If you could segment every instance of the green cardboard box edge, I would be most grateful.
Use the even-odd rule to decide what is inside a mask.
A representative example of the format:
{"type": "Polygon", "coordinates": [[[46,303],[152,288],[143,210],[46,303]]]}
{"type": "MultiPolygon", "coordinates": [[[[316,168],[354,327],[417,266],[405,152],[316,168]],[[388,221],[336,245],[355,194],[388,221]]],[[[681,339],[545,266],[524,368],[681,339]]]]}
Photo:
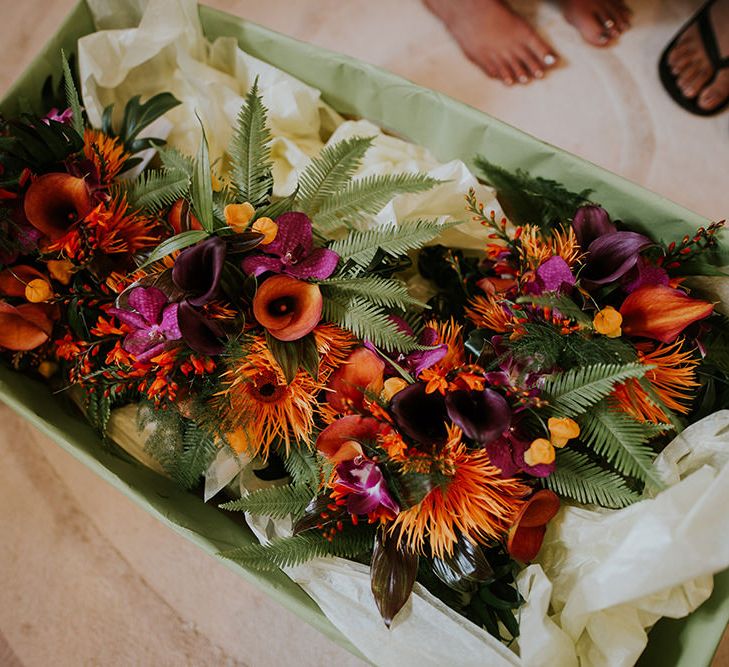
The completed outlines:
{"type": "MultiPolygon", "coordinates": [[[[661,238],[675,238],[709,221],[629,181],[526,134],[475,109],[366,63],[295,40],[225,13],[201,5],[200,14],[206,36],[233,36],[246,51],[321,90],[323,99],[340,112],[366,118],[429,149],[442,161],[459,158],[472,167],[474,155],[481,153],[506,169],[525,168],[533,173],[560,181],[572,190],[592,189],[595,197],[618,219],[661,238]]],[[[219,550],[245,544],[255,539],[246,527],[190,493],[182,492],[164,478],[105,448],[85,421],[66,409],[45,385],[0,366],[0,398],[90,468],[145,509],[214,557],[219,550]]],[[[715,589],[711,598],[687,619],[662,619],[650,633],[650,642],[639,664],[684,667],[709,665],[729,620],[729,570],[715,576],[715,589]]],[[[88,8],[80,1],[17,82],[13,84],[0,103],[0,111],[10,117],[18,113],[23,99],[33,108],[38,108],[40,87],[49,74],[58,82],[60,74],[60,48],[75,54],[77,39],[94,30],[88,8]]],[[[364,657],[324,616],[308,596],[282,573],[255,573],[229,561],[224,561],[229,567],[355,655],[364,657]]]]}

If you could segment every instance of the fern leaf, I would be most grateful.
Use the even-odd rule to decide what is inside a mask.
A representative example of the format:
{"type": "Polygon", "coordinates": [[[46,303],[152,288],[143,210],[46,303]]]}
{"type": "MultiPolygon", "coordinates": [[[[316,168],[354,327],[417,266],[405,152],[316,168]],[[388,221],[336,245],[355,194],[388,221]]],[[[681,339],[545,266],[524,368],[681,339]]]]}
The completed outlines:
{"type": "Polygon", "coordinates": [[[622,473],[649,483],[659,489],[664,486],[652,466],[655,454],[648,442],[665,430],[665,426],[657,426],[638,421],[623,413],[612,410],[603,402],[577,419],[581,429],[580,439],[586,445],[622,473]]]}
{"type": "Polygon", "coordinates": [[[379,249],[392,257],[403,255],[409,251],[419,248],[459,222],[444,223],[428,220],[416,220],[396,226],[365,231],[352,231],[346,238],[333,242],[329,247],[340,255],[342,264],[350,261],[362,266],[368,266],[379,249]]]}
{"type": "Polygon", "coordinates": [[[554,411],[563,416],[575,416],[581,414],[610,394],[615,384],[619,383],[631,378],[640,378],[653,367],[638,363],[620,364],[606,364],[602,363],[578,367],[546,378],[544,390],[547,395],[554,411]]]}
{"type": "Polygon", "coordinates": [[[374,137],[352,137],[326,147],[321,152],[302,173],[299,180],[299,197],[298,208],[312,218],[318,213],[324,202],[345,188],[360,165],[365,154],[370,147],[374,137]]]}
{"type": "Polygon", "coordinates": [[[368,215],[376,214],[397,195],[404,193],[414,193],[428,190],[440,182],[426,175],[417,173],[404,173],[392,175],[372,175],[351,182],[344,188],[323,201],[314,219],[315,226],[321,231],[330,231],[343,222],[350,223],[361,221],[368,215]]]}
{"type": "Polygon", "coordinates": [[[232,180],[239,200],[250,202],[255,208],[266,202],[270,196],[273,186],[272,165],[270,153],[270,145],[272,138],[266,124],[267,112],[258,91],[257,79],[248,93],[244,104],[239,111],[236,129],[229,150],[232,161],[232,180]]]}
{"type": "Polygon", "coordinates": [[[84,136],[84,121],[79,96],[74,82],[72,73],[67,59],[62,49],[61,55],[62,59],[63,73],[66,101],[72,112],[72,127],[80,136],[84,136]]]}
{"type": "Polygon", "coordinates": [[[302,514],[315,494],[311,487],[303,486],[289,485],[285,486],[276,486],[258,490],[244,497],[224,504],[220,506],[224,510],[247,512],[256,515],[263,515],[276,519],[280,519],[292,516],[297,517],[302,514]]]}
{"type": "Polygon", "coordinates": [[[193,173],[194,166],[194,162],[192,158],[183,154],[177,149],[168,146],[158,148],[158,154],[164,167],[169,170],[178,170],[183,172],[191,178],[193,173]]]}
{"type": "Polygon", "coordinates": [[[425,307],[424,303],[420,302],[409,294],[406,284],[398,280],[371,276],[369,277],[341,278],[334,278],[320,282],[324,295],[342,300],[350,297],[357,296],[367,300],[376,305],[387,307],[405,309],[409,306],[425,307]]]}
{"type": "Polygon", "coordinates": [[[516,303],[529,303],[534,305],[558,310],[564,316],[580,324],[586,325],[590,323],[590,319],[579,305],[574,302],[569,296],[565,295],[547,293],[540,295],[532,295],[518,298],[516,303]]]}
{"type": "Polygon", "coordinates": [[[308,531],[295,536],[277,539],[266,545],[254,544],[222,552],[220,555],[250,568],[261,571],[270,571],[280,568],[298,565],[318,557],[333,556],[351,558],[371,551],[374,539],[374,531],[364,529],[354,532],[337,534],[330,543],[319,531],[308,531]]]}
{"type": "Polygon", "coordinates": [[[288,454],[284,459],[284,466],[291,477],[295,485],[308,485],[315,488],[319,484],[321,467],[316,453],[311,452],[303,448],[291,447],[288,454]]]}
{"type": "Polygon", "coordinates": [[[324,301],[323,318],[340,326],[352,332],[356,337],[369,340],[377,346],[386,350],[395,350],[406,352],[418,347],[417,343],[414,338],[403,332],[389,316],[386,310],[361,297],[353,297],[345,299],[330,295],[324,301]]]}
{"type": "Polygon", "coordinates": [[[624,479],[614,472],[610,470],[603,469],[584,454],[573,450],[561,450],[557,456],[556,470],[548,477],[544,481],[545,486],[561,496],[571,499],[583,504],[594,504],[609,508],[621,508],[629,505],[640,499],[639,495],[627,487],[624,479]]]}
{"type": "Polygon", "coordinates": [[[170,472],[173,478],[184,487],[189,489],[197,485],[201,477],[212,461],[217,452],[217,446],[214,439],[205,431],[192,422],[186,422],[182,438],[182,450],[178,453],[170,467],[170,472]]]}
{"type": "Polygon", "coordinates": [[[163,170],[152,170],[143,172],[136,179],[125,186],[128,204],[133,208],[138,208],[154,212],[170,206],[176,201],[186,195],[189,187],[189,176],[184,172],[177,169],[167,169],[163,170]]]}

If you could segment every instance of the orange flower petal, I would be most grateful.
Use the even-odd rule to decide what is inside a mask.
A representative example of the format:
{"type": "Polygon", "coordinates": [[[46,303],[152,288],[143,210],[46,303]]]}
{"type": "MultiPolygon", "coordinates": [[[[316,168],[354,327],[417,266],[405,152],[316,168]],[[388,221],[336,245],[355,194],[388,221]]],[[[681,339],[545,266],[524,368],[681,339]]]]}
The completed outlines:
{"type": "Polygon", "coordinates": [[[621,327],[623,319],[622,314],[610,306],[599,311],[595,316],[593,322],[594,330],[610,338],[618,337],[622,334],[621,327]]]}
{"type": "Polygon", "coordinates": [[[533,560],[539,552],[546,530],[546,524],[556,515],[560,505],[559,497],[553,492],[547,489],[542,489],[529,498],[518,514],[509,532],[507,543],[507,549],[513,557],[523,562],[528,562],[533,560]]]}
{"type": "Polygon", "coordinates": [[[237,233],[241,233],[245,231],[255,213],[255,208],[248,202],[238,204],[228,204],[224,209],[224,214],[227,224],[237,233]]]}
{"type": "Polygon", "coordinates": [[[331,461],[338,462],[352,459],[364,453],[358,441],[375,441],[378,435],[389,431],[390,427],[374,419],[357,415],[350,415],[339,419],[322,430],[317,439],[316,444],[317,449],[331,461]]]}
{"type": "Polygon", "coordinates": [[[327,392],[326,400],[331,407],[338,412],[347,412],[352,406],[360,410],[363,406],[365,390],[378,395],[383,387],[385,364],[376,354],[364,347],[360,347],[351,354],[345,363],[335,370],[327,387],[333,391],[327,392]]]}
{"type": "Polygon", "coordinates": [[[26,285],[25,292],[25,298],[31,303],[41,303],[50,300],[54,294],[50,284],[45,278],[37,278],[32,280],[26,285]]]}
{"type": "Polygon", "coordinates": [[[276,275],[269,278],[259,287],[253,300],[253,310],[256,320],[274,337],[283,341],[290,341],[299,339],[311,332],[320,321],[323,307],[323,301],[320,289],[316,284],[309,283],[284,275],[276,275]]]}
{"type": "Polygon", "coordinates": [[[254,222],[252,227],[253,231],[263,234],[263,238],[261,241],[261,245],[268,245],[274,241],[278,233],[278,224],[270,218],[266,217],[261,217],[254,222]]]}
{"type": "Polygon", "coordinates": [[[202,226],[198,219],[192,213],[189,204],[185,199],[178,199],[172,206],[167,216],[167,221],[173,229],[176,234],[190,230],[202,230],[202,226]]]}
{"type": "Polygon", "coordinates": [[[52,331],[53,325],[45,304],[25,304],[15,307],[0,300],[0,347],[15,351],[25,351],[34,349],[47,341],[52,331]]]}
{"type": "Polygon", "coordinates": [[[551,440],[552,445],[556,447],[563,447],[570,440],[580,435],[580,427],[575,421],[567,417],[560,418],[550,417],[548,421],[548,428],[550,432],[551,440]]]}
{"type": "Polygon", "coordinates": [[[83,218],[92,210],[93,204],[85,180],[65,173],[49,173],[38,177],[27,190],[24,202],[24,209],[26,217],[31,224],[52,240],[56,240],[65,234],[71,225],[83,218]]]}
{"type": "Polygon", "coordinates": [[[0,294],[12,297],[24,297],[26,287],[32,280],[39,279],[45,280],[45,276],[38,270],[30,266],[24,265],[19,265],[3,270],[0,274],[0,294]]]}

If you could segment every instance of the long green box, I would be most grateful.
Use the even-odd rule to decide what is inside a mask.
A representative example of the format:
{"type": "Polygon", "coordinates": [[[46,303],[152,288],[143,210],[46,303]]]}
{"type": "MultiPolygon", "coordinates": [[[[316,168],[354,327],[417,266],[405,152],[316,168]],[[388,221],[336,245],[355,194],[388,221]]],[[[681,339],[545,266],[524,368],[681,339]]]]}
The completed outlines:
{"type": "MultiPolygon", "coordinates": [[[[235,17],[203,6],[199,9],[206,37],[233,36],[244,50],[321,90],[325,101],[341,113],[362,117],[429,149],[442,161],[458,158],[470,165],[477,153],[508,169],[520,167],[542,176],[558,180],[572,190],[593,189],[593,198],[603,204],[614,217],[658,237],[679,237],[709,221],[618,176],[530,136],[464,104],[362,62],[290,38],[235,17]]],[[[65,449],[166,524],[211,554],[255,540],[251,532],[192,494],[183,492],[159,475],[106,450],[83,419],[70,413],[45,385],[0,366],[0,398],[65,449]]],[[[716,576],[713,597],[687,619],[660,621],[650,634],[650,641],[640,665],[696,667],[709,664],[729,620],[729,570],[716,576]]],[[[0,111],[8,117],[17,114],[22,99],[37,109],[43,82],[50,73],[57,82],[60,76],[60,48],[75,54],[77,38],[95,30],[88,9],[81,0],[31,65],[0,102],[0,111]]],[[[324,616],[310,598],[281,572],[266,574],[254,572],[225,560],[232,569],[347,649],[363,657],[324,616]]],[[[729,252],[722,252],[729,265],[729,252]]]]}

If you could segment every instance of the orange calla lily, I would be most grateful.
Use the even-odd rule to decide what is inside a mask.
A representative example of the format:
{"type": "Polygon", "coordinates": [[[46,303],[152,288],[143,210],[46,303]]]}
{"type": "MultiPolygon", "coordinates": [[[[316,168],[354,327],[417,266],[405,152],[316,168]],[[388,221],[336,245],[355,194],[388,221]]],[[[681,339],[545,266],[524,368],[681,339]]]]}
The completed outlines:
{"type": "Polygon", "coordinates": [[[25,215],[30,223],[53,241],[63,236],[72,224],[85,217],[93,208],[93,203],[85,180],[63,173],[49,173],[39,177],[31,184],[25,196],[24,205],[25,215]]]}
{"type": "Polygon", "coordinates": [[[560,506],[559,497],[553,492],[547,489],[542,489],[531,496],[518,513],[508,535],[507,548],[511,556],[523,562],[530,562],[536,557],[541,547],[546,531],[546,525],[556,514],[560,506]]]}
{"type": "Polygon", "coordinates": [[[374,441],[379,434],[384,434],[392,430],[389,426],[372,418],[358,415],[350,415],[339,419],[328,426],[320,432],[316,442],[317,449],[332,462],[339,463],[363,455],[363,452],[360,441],[374,441]]]}
{"type": "Polygon", "coordinates": [[[637,290],[627,297],[620,308],[620,313],[623,318],[622,329],[625,334],[650,338],[666,343],[673,343],[682,331],[691,324],[711,315],[714,307],[712,303],[692,298],[682,291],[663,285],[650,285],[637,290]]]}
{"type": "Polygon", "coordinates": [[[39,304],[27,303],[16,307],[0,300],[0,347],[15,351],[25,351],[35,349],[47,341],[53,329],[53,324],[47,304],[39,304]]]}
{"type": "Polygon", "coordinates": [[[202,226],[198,219],[191,213],[189,203],[183,199],[178,199],[172,206],[169,211],[167,217],[167,221],[173,229],[176,235],[184,231],[193,230],[202,230],[202,226]]]}
{"type": "Polygon", "coordinates": [[[253,311],[256,319],[273,337],[283,341],[291,341],[299,339],[311,332],[320,321],[323,307],[323,301],[320,289],[317,285],[305,282],[286,275],[276,275],[269,278],[259,287],[253,300],[253,311]]]}
{"type": "Polygon", "coordinates": [[[38,270],[33,267],[25,265],[18,265],[11,268],[8,268],[0,272],[0,295],[12,297],[24,297],[27,285],[32,281],[39,279],[47,282],[47,278],[38,270]]]}
{"type": "Polygon", "coordinates": [[[361,347],[353,352],[344,364],[337,368],[331,377],[328,387],[332,391],[327,393],[326,399],[330,406],[338,412],[347,412],[351,406],[361,410],[364,399],[364,390],[370,391],[375,394],[379,394],[383,387],[385,364],[383,360],[367,348],[361,347]]]}

